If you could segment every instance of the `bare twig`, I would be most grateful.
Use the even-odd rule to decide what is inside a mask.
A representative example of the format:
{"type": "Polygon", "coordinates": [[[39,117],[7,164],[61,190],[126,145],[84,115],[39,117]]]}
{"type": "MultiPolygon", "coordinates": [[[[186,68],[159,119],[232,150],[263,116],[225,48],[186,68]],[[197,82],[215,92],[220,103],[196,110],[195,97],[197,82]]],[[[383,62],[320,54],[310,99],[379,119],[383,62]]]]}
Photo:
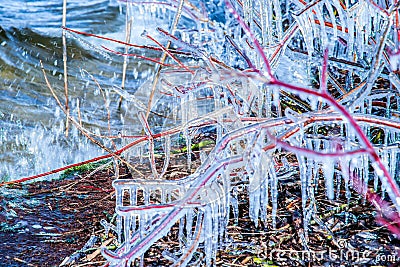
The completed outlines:
{"type": "MultiPolygon", "coordinates": [[[[153,82],[152,88],[151,90],[146,113],[145,117],[147,121],[151,108],[156,88],[160,75],[162,69],[162,65],[158,65],[155,76],[153,82]]],[[[172,35],[173,35],[177,27],[180,18],[182,13],[182,9],[185,1],[183,0],[179,0],[179,4],[176,12],[172,26],[170,31],[172,35]]],[[[163,64],[167,57],[167,53],[163,52],[160,62],[163,64]]],[[[171,43],[170,39],[164,49],[168,50],[171,44],[171,43]]]]}
{"type": "MultiPolygon", "coordinates": [[[[132,22],[132,18],[129,13],[129,6],[127,1],[126,4],[126,21],[125,36],[126,40],[125,41],[126,43],[130,43],[131,33],[132,22]]],[[[121,89],[123,90],[125,89],[126,71],[127,71],[128,57],[126,56],[124,56],[123,68],[121,85],[121,89]]],[[[121,108],[123,97],[121,96],[119,100],[119,109],[121,108]]],[[[125,54],[128,54],[129,45],[125,45],[125,54]]]]}
{"type": "Polygon", "coordinates": [[[65,134],[68,138],[69,126],[69,118],[68,120],[69,114],[69,110],[68,89],[68,82],[67,61],[67,52],[66,33],[66,29],[65,31],[66,23],[66,18],[67,0],[63,0],[63,9],[62,24],[63,30],[62,28],[62,33],[63,53],[63,61],[64,75],[63,73],[64,79],[64,85],[65,103],[66,121],[66,125],[65,134]]]}

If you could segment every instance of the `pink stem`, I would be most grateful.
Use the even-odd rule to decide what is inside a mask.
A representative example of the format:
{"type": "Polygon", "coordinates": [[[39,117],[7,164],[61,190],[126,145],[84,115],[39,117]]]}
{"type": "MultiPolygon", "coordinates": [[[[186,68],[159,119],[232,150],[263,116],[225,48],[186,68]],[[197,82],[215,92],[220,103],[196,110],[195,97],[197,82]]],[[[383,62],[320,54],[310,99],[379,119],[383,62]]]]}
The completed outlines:
{"type": "Polygon", "coordinates": [[[179,67],[177,66],[163,63],[155,59],[143,56],[137,54],[129,53],[124,53],[113,50],[102,45],[100,46],[107,51],[108,51],[114,54],[124,56],[128,56],[135,57],[147,60],[164,66],[167,67],[179,67]]]}

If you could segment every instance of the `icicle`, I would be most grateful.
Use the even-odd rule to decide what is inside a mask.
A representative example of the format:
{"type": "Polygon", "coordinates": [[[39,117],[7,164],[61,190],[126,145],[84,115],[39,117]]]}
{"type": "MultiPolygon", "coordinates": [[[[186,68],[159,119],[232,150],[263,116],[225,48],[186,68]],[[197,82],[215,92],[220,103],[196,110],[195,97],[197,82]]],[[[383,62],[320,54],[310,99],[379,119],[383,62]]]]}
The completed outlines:
{"type": "Polygon", "coordinates": [[[114,157],[113,159],[114,175],[115,179],[118,179],[119,177],[119,161],[118,159],[114,157]]]}
{"type": "Polygon", "coordinates": [[[262,44],[265,46],[271,45],[272,39],[272,30],[273,28],[271,24],[273,15],[272,14],[272,2],[268,0],[262,0],[260,4],[260,10],[262,38],[262,44]]]}
{"type": "Polygon", "coordinates": [[[364,33],[363,33],[365,25],[367,24],[369,20],[370,14],[366,15],[368,16],[367,19],[364,13],[365,13],[365,5],[360,5],[360,8],[356,9],[358,10],[358,15],[356,15],[355,28],[356,37],[355,38],[356,50],[357,56],[361,58],[362,55],[364,51],[364,33]]]}
{"type": "Polygon", "coordinates": [[[144,204],[146,205],[150,204],[150,197],[152,188],[150,187],[144,187],[142,191],[143,193],[144,204]]]}
{"type": "Polygon", "coordinates": [[[117,216],[116,221],[117,228],[116,229],[118,237],[118,243],[120,243],[120,245],[123,241],[122,240],[122,218],[121,216],[117,216]]]}
{"type": "Polygon", "coordinates": [[[221,198],[216,193],[215,201],[211,203],[212,217],[213,226],[212,243],[212,258],[215,259],[217,249],[218,245],[218,241],[220,228],[219,221],[220,223],[220,202],[221,198]]]}
{"type": "Polygon", "coordinates": [[[186,214],[185,220],[186,222],[186,232],[188,243],[191,243],[192,239],[192,230],[193,220],[194,218],[193,209],[189,209],[186,214]]]}
{"type": "MultiPolygon", "coordinates": [[[[187,244],[187,240],[184,234],[183,235],[184,231],[185,222],[185,218],[184,216],[180,218],[178,232],[178,239],[180,248],[182,248],[186,246],[187,244]]],[[[191,232],[191,229],[190,230],[191,232]]]]}
{"type": "Polygon", "coordinates": [[[158,172],[156,166],[155,156],[154,149],[155,149],[154,144],[154,139],[151,137],[150,136],[148,143],[149,141],[149,156],[150,164],[153,176],[153,179],[158,179],[159,177],[158,172]]]}
{"type": "Polygon", "coordinates": [[[366,195],[367,191],[368,191],[369,177],[369,159],[368,155],[365,154],[361,156],[362,162],[361,168],[362,168],[361,172],[362,172],[361,180],[363,183],[363,190],[362,195],[366,195]]]}
{"type": "Polygon", "coordinates": [[[397,177],[395,176],[396,174],[397,157],[398,154],[397,149],[392,149],[394,148],[390,149],[390,162],[389,171],[392,177],[397,177]]]}
{"type": "Polygon", "coordinates": [[[315,138],[317,139],[310,139],[313,140],[314,145],[313,148],[315,151],[321,151],[321,144],[322,140],[319,138],[315,138]]]}
{"type": "Polygon", "coordinates": [[[346,34],[347,22],[345,18],[345,16],[343,12],[343,9],[339,1],[340,0],[331,0],[327,2],[331,2],[334,6],[338,14],[338,16],[340,20],[342,28],[342,32],[345,34],[346,34]]]}
{"type": "MultiPolygon", "coordinates": [[[[123,188],[119,187],[118,187],[114,185],[114,187],[116,191],[116,207],[118,207],[123,206],[123,198],[124,192],[123,188]]],[[[116,221],[116,229],[118,236],[118,242],[121,243],[122,243],[122,220],[121,216],[117,216],[116,221]]]]}
{"type": "Polygon", "coordinates": [[[213,232],[212,223],[212,213],[211,209],[208,205],[205,209],[203,232],[204,246],[204,252],[205,256],[206,266],[212,266],[211,263],[212,249],[212,245],[210,241],[210,234],[211,236],[213,232]]]}
{"type": "Polygon", "coordinates": [[[253,18],[253,0],[244,0],[243,2],[243,6],[244,22],[248,25],[250,26],[252,24],[253,18]]]}
{"type": "Polygon", "coordinates": [[[223,179],[222,190],[223,204],[221,204],[221,208],[220,215],[218,215],[222,218],[221,221],[220,240],[223,240],[223,235],[225,234],[225,230],[229,222],[229,217],[231,198],[231,193],[232,189],[231,184],[231,180],[230,173],[231,175],[231,170],[225,170],[225,174],[222,174],[223,179]]]}
{"type": "MultiPolygon", "coordinates": [[[[214,87],[213,89],[214,101],[215,110],[218,110],[222,108],[223,106],[221,102],[221,93],[218,87],[214,87]]],[[[223,133],[222,124],[222,115],[218,115],[217,118],[217,123],[216,127],[217,137],[216,141],[218,142],[222,137],[223,133]]]]}
{"type": "Polygon", "coordinates": [[[256,227],[258,226],[258,218],[260,207],[260,184],[261,180],[260,173],[260,169],[259,160],[255,160],[254,157],[251,161],[251,163],[254,159],[254,167],[248,172],[253,172],[253,174],[249,174],[249,185],[248,189],[249,193],[249,215],[250,219],[254,222],[256,227]]]}
{"type": "Polygon", "coordinates": [[[342,183],[341,179],[341,175],[336,175],[336,186],[337,184],[336,193],[336,198],[339,199],[340,197],[341,187],[342,183]]]}
{"type": "Polygon", "coordinates": [[[307,161],[304,156],[300,155],[297,156],[297,157],[299,165],[300,176],[301,182],[301,186],[302,194],[301,192],[302,198],[302,207],[304,211],[305,207],[308,198],[307,187],[307,161]]]}
{"type": "Polygon", "coordinates": [[[272,91],[270,87],[268,86],[266,86],[265,89],[265,102],[264,104],[266,112],[266,118],[270,118],[272,114],[272,91]]]}
{"type": "Polygon", "coordinates": [[[171,147],[171,143],[170,136],[168,135],[166,135],[165,138],[164,153],[165,151],[164,163],[163,168],[160,174],[159,175],[159,179],[161,179],[163,177],[167,170],[169,165],[170,159],[171,147]]]}
{"type": "Polygon", "coordinates": [[[379,181],[379,177],[376,175],[374,175],[374,191],[376,192],[378,189],[379,181]]]}
{"type": "Polygon", "coordinates": [[[177,106],[181,103],[178,104],[179,101],[181,101],[180,98],[176,97],[171,100],[172,104],[171,102],[172,110],[172,116],[174,124],[177,124],[178,115],[178,111],[179,107],[177,106]]]}
{"type": "Polygon", "coordinates": [[[186,126],[184,130],[184,134],[186,141],[186,146],[187,164],[187,168],[189,172],[190,173],[191,173],[191,169],[192,153],[192,148],[191,150],[192,143],[191,136],[186,126]]]}
{"type": "Polygon", "coordinates": [[[279,88],[275,87],[273,89],[273,103],[276,108],[278,115],[279,116],[281,116],[281,111],[280,102],[279,95],[280,97],[279,88]]]}
{"type": "MultiPolygon", "coordinates": [[[[261,209],[261,213],[260,217],[262,221],[263,221],[265,225],[267,222],[267,209],[269,202],[268,193],[269,188],[268,183],[270,182],[269,179],[269,173],[266,169],[265,163],[261,165],[262,171],[262,180],[263,180],[260,188],[261,194],[260,201],[261,209]]],[[[276,176],[275,170],[275,166],[271,163],[267,164],[270,166],[269,171],[274,172],[276,176]]]]}
{"type": "MultiPolygon", "coordinates": [[[[388,94],[387,98],[386,109],[386,117],[390,119],[391,115],[391,111],[390,107],[391,103],[391,96],[393,95],[389,94],[388,94]]],[[[390,133],[389,131],[389,134],[387,135],[389,138],[390,133]]]]}
{"type": "Polygon", "coordinates": [[[188,109],[190,104],[189,99],[189,98],[188,94],[184,94],[180,96],[181,98],[181,109],[180,107],[181,115],[182,125],[186,125],[188,121],[188,109]]]}
{"type": "Polygon", "coordinates": [[[124,227],[123,225],[124,233],[124,238],[125,246],[125,250],[128,251],[130,247],[130,241],[131,233],[130,235],[131,223],[131,217],[129,216],[125,216],[123,221],[124,227]]]}
{"type": "Polygon", "coordinates": [[[188,112],[187,117],[188,121],[199,117],[198,112],[197,105],[197,101],[196,97],[195,92],[191,91],[189,91],[188,96],[188,103],[186,103],[188,106],[188,112]]]}
{"type": "Polygon", "coordinates": [[[272,225],[275,230],[276,227],[276,223],[278,204],[278,179],[275,172],[273,164],[271,164],[270,171],[269,175],[270,174],[271,189],[271,193],[272,211],[272,225]]]}
{"type": "MultiPolygon", "coordinates": [[[[278,39],[278,41],[281,41],[283,37],[282,20],[282,15],[281,4],[279,0],[273,0],[273,8],[275,15],[275,24],[274,24],[278,39]]],[[[271,6],[272,8],[272,5],[271,6]]]]}
{"type": "Polygon", "coordinates": [[[261,159],[263,154],[262,145],[260,142],[260,139],[262,142],[263,138],[261,134],[255,133],[250,143],[254,145],[247,147],[246,153],[248,156],[246,168],[248,169],[249,177],[249,187],[248,185],[249,201],[250,206],[249,209],[249,216],[254,223],[257,228],[258,225],[258,221],[260,209],[261,195],[261,184],[264,177],[263,177],[261,164],[266,164],[261,159]]]}
{"type": "MultiPolygon", "coordinates": [[[[336,17],[333,10],[332,5],[331,3],[325,0],[324,3],[324,4],[328,11],[329,17],[330,15],[330,20],[332,24],[333,36],[333,41],[336,41],[337,39],[337,33],[338,31],[337,26],[336,17]]],[[[334,42],[331,42],[332,43],[328,45],[330,46],[333,45],[334,42]]]]}
{"type": "Polygon", "coordinates": [[[234,219],[236,225],[238,222],[239,213],[238,202],[238,192],[236,187],[235,186],[232,190],[231,201],[231,206],[233,215],[233,219],[234,219]]]}
{"type": "Polygon", "coordinates": [[[326,157],[322,162],[322,167],[323,169],[325,182],[327,195],[328,199],[333,200],[334,198],[334,167],[335,163],[334,160],[328,157],[326,157]]]}
{"type": "MultiPolygon", "coordinates": [[[[363,45],[363,46],[367,46],[366,47],[365,51],[366,49],[368,53],[368,44],[370,35],[371,37],[372,21],[373,19],[370,18],[368,14],[367,17],[367,23],[365,25],[365,31],[363,35],[364,36],[363,45]]],[[[364,58],[363,54],[362,57],[364,58]]],[[[370,10],[371,12],[371,9],[370,10]]]]}
{"type": "Polygon", "coordinates": [[[348,54],[347,56],[348,60],[353,61],[354,42],[354,17],[353,19],[354,14],[350,11],[347,11],[347,19],[348,33],[350,33],[346,36],[350,36],[349,37],[347,41],[348,54]]]}
{"type": "Polygon", "coordinates": [[[304,240],[304,244],[305,246],[308,238],[308,226],[314,214],[315,202],[315,194],[313,184],[317,184],[318,182],[318,170],[319,172],[318,164],[315,160],[314,162],[314,166],[316,166],[310,170],[311,178],[312,179],[308,179],[308,185],[307,183],[308,193],[308,198],[309,202],[305,210],[303,211],[304,215],[303,221],[304,229],[304,235],[306,239],[304,240]]]}
{"type": "Polygon", "coordinates": [[[302,33],[307,49],[308,54],[311,55],[313,54],[314,50],[313,41],[313,37],[314,35],[312,31],[312,26],[310,25],[308,16],[305,11],[304,13],[300,15],[295,17],[296,20],[302,33]]]}
{"type": "Polygon", "coordinates": [[[315,200],[313,187],[312,184],[318,182],[317,179],[318,165],[315,161],[310,159],[311,158],[306,159],[303,155],[296,155],[299,163],[300,176],[301,182],[302,198],[303,220],[304,233],[307,240],[308,234],[308,225],[311,218],[313,214],[314,208],[314,204],[315,200]]]}
{"type": "MultiPolygon", "coordinates": [[[[321,47],[327,47],[328,45],[328,37],[326,31],[326,27],[324,23],[325,20],[324,19],[322,16],[323,12],[322,13],[321,5],[318,4],[314,7],[316,11],[316,14],[317,18],[320,22],[319,29],[319,38],[320,36],[321,42],[321,47]]],[[[311,15],[311,11],[310,13],[310,17],[312,17],[311,15]]],[[[311,23],[314,24],[316,23],[311,23]]],[[[314,35],[317,36],[318,36],[318,35],[314,35]]]]}

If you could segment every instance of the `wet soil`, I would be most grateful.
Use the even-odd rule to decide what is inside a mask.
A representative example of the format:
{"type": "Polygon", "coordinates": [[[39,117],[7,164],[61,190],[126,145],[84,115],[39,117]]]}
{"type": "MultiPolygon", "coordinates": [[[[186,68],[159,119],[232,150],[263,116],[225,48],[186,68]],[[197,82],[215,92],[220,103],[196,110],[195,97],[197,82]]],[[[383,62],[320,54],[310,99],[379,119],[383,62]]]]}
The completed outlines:
{"type": "Polygon", "coordinates": [[[2,189],[4,194],[0,194],[0,266],[59,266],[66,257],[81,249],[92,235],[100,236],[101,226],[100,219],[110,220],[114,212],[115,203],[113,190],[111,184],[114,175],[109,168],[90,176],[82,175],[69,179],[46,182],[36,182],[31,184],[10,186],[2,189]]]}

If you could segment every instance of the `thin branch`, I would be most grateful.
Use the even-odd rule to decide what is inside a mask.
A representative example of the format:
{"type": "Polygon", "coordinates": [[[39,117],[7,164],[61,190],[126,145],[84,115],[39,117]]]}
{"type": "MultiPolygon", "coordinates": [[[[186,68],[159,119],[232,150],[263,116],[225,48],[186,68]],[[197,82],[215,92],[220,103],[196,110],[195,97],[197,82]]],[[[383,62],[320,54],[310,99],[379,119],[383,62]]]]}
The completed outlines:
{"type": "MultiPolygon", "coordinates": [[[[145,117],[147,121],[147,119],[150,113],[151,107],[155,92],[156,88],[160,75],[162,67],[162,65],[158,65],[155,76],[153,82],[152,88],[151,90],[146,113],[145,117]]],[[[171,35],[173,35],[177,27],[180,18],[182,13],[182,9],[184,4],[184,0],[179,0],[179,3],[174,19],[171,29],[171,35]]],[[[160,61],[163,63],[165,62],[167,55],[166,51],[165,53],[164,51],[160,61]]],[[[171,44],[171,43],[170,39],[165,47],[164,48],[168,50],[171,44]]]]}
{"type": "MultiPolygon", "coordinates": [[[[126,25],[125,32],[126,38],[125,42],[128,43],[130,43],[131,34],[132,18],[133,17],[129,17],[128,1],[126,4],[126,25]]],[[[124,56],[123,67],[122,75],[121,88],[123,90],[125,90],[126,70],[127,72],[128,57],[126,56],[124,56]]],[[[121,109],[123,97],[121,95],[120,97],[118,107],[120,109],[121,109]]],[[[125,54],[128,54],[129,46],[127,45],[125,45],[125,54]]]]}
{"type": "Polygon", "coordinates": [[[147,60],[160,65],[167,67],[180,67],[175,65],[170,64],[166,64],[162,62],[155,59],[139,55],[140,54],[128,53],[129,54],[119,52],[106,47],[102,45],[100,46],[107,51],[108,51],[117,55],[126,56],[136,57],[139,58],[147,60]]]}
{"type": "Polygon", "coordinates": [[[63,72],[64,79],[64,83],[65,103],[65,110],[67,119],[66,120],[66,126],[65,133],[66,137],[68,137],[69,127],[69,118],[68,120],[69,114],[69,110],[68,89],[68,83],[67,62],[67,53],[66,32],[65,30],[66,26],[66,18],[67,0],[63,0],[63,6],[62,25],[62,29],[63,27],[62,34],[63,54],[63,62],[64,74],[63,72]]]}
{"type": "Polygon", "coordinates": [[[322,67],[321,74],[321,78],[320,89],[321,93],[327,94],[328,93],[327,88],[327,75],[328,57],[328,48],[326,48],[324,52],[323,62],[322,67]]]}
{"type": "Polygon", "coordinates": [[[178,65],[185,69],[192,74],[194,74],[194,71],[191,70],[186,66],[179,60],[165,47],[155,39],[148,34],[144,35],[152,41],[158,45],[164,52],[164,53],[168,53],[166,54],[171,57],[174,61],[178,63],[178,65]]]}

